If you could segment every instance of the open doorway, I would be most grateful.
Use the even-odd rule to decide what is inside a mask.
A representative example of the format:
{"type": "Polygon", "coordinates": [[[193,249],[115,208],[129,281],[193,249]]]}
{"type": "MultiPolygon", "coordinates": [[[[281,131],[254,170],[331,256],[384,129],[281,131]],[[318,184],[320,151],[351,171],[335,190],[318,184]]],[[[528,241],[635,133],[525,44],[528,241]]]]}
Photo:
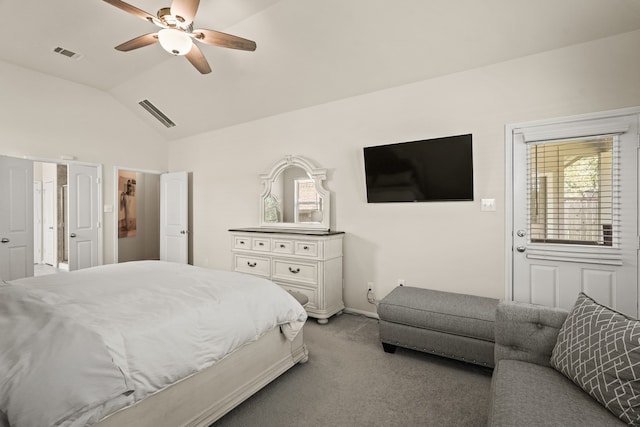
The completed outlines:
{"type": "Polygon", "coordinates": [[[101,265],[103,261],[102,250],[102,193],[101,189],[102,166],[98,164],[71,162],[60,163],[43,159],[21,159],[8,156],[0,156],[0,198],[5,209],[0,209],[0,231],[3,241],[0,257],[0,277],[12,279],[34,276],[35,265],[49,265],[56,268],[65,267],[70,271],[101,265]],[[43,163],[35,167],[38,173],[34,174],[34,164],[43,163]],[[51,232],[51,236],[44,235],[51,232]]]}
{"type": "Polygon", "coordinates": [[[115,262],[122,262],[142,260],[160,260],[160,172],[125,169],[116,168],[115,198],[116,204],[116,231],[117,243],[115,247],[115,262]]]}
{"type": "Polygon", "coordinates": [[[43,274],[54,273],[58,270],[69,271],[68,216],[67,210],[68,188],[68,169],[66,164],[62,164],[43,162],[33,162],[34,198],[34,274],[38,275],[43,274]]]}

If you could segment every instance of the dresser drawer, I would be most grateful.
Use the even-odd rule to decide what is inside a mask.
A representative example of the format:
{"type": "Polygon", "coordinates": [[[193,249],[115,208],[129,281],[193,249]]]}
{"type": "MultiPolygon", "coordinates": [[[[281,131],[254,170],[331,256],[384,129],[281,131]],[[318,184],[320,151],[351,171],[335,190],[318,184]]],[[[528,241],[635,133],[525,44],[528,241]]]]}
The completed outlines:
{"type": "Polygon", "coordinates": [[[234,249],[242,249],[249,250],[253,247],[251,242],[253,240],[249,237],[241,236],[234,236],[234,249]]]}
{"type": "Polygon", "coordinates": [[[296,241],[294,244],[294,253],[297,255],[303,255],[317,257],[318,255],[318,243],[314,242],[296,241]]]}
{"type": "Polygon", "coordinates": [[[274,259],[273,264],[273,271],[272,275],[274,280],[284,280],[292,282],[296,282],[308,285],[317,285],[317,270],[318,268],[317,263],[308,263],[288,261],[286,260],[274,259]]]}
{"type": "Polygon", "coordinates": [[[293,243],[291,240],[281,239],[272,239],[272,252],[280,254],[293,254],[293,243]]]}
{"type": "Polygon", "coordinates": [[[256,228],[231,230],[231,270],[269,279],[285,290],[305,295],[309,300],[305,307],[309,316],[317,318],[318,323],[325,324],[329,317],[344,309],[343,295],[343,253],[342,248],[343,236],[341,232],[310,233],[288,230],[277,230],[271,229],[262,231],[256,228]]]}
{"type": "Polygon", "coordinates": [[[290,284],[278,283],[277,284],[288,292],[297,292],[305,295],[309,300],[305,308],[317,308],[317,292],[315,289],[311,289],[302,287],[297,287],[290,284]]]}
{"type": "Polygon", "coordinates": [[[252,249],[256,251],[267,252],[271,251],[271,243],[270,239],[266,238],[254,238],[256,237],[252,238],[252,249]]]}
{"type": "Polygon", "coordinates": [[[251,256],[241,255],[236,254],[234,257],[234,270],[240,272],[264,276],[270,276],[270,262],[269,258],[264,258],[251,256]]]}

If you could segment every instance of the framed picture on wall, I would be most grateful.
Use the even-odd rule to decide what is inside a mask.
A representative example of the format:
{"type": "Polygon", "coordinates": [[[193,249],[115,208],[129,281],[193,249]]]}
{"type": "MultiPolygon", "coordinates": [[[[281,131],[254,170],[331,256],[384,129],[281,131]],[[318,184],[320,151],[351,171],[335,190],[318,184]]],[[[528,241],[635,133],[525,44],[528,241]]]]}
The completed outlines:
{"type": "Polygon", "coordinates": [[[118,178],[119,199],[118,202],[118,238],[132,237],[136,235],[136,173],[132,172],[120,171],[118,178]]]}

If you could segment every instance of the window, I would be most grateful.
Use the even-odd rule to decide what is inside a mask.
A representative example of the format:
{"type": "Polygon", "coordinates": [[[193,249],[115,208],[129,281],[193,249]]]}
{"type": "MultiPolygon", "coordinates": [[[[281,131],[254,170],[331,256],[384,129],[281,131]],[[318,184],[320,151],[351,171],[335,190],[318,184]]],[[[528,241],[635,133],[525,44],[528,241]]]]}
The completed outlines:
{"type": "Polygon", "coordinates": [[[600,137],[529,144],[528,150],[528,167],[529,233],[532,243],[548,243],[614,246],[613,232],[615,228],[617,215],[616,209],[617,195],[616,162],[613,136],[600,137]]]}

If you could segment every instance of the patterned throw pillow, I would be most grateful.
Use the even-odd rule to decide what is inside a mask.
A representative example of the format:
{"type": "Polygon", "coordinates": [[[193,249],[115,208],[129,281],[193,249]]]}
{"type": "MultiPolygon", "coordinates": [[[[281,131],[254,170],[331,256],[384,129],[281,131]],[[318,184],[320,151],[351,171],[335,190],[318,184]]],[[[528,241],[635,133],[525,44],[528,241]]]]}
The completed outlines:
{"type": "Polygon", "coordinates": [[[557,342],[552,352],[551,365],[574,382],[619,418],[630,425],[640,425],[640,322],[599,304],[582,292],[576,302],[560,331],[557,342]]]}

